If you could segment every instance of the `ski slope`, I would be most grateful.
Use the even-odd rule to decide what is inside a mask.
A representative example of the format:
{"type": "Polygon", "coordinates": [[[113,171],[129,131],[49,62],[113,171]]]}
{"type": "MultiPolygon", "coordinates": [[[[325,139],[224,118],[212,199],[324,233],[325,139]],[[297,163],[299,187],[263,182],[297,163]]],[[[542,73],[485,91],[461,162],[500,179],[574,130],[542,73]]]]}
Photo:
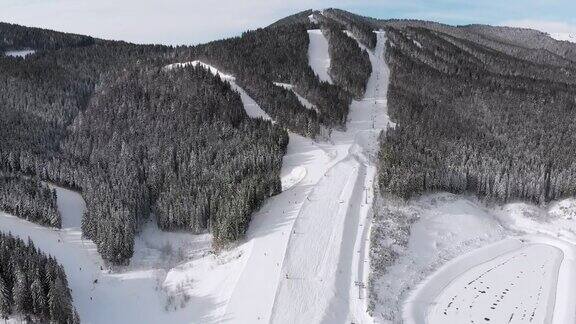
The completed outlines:
{"type": "MultiPolygon", "coordinates": [[[[196,315],[198,322],[220,322],[243,323],[268,322],[270,318],[278,283],[282,275],[282,266],[286,249],[290,238],[293,233],[293,225],[303,205],[307,202],[315,184],[323,177],[325,170],[335,163],[338,155],[337,149],[328,143],[319,143],[290,132],[287,152],[283,158],[281,176],[283,192],[267,200],[259,211],[253,214],[244,242],[239,242],[238,246],[225,253],[224,257],[216,257],[210,254],[179,265],[168,272],[164,285],[170,287],[176,287],[189,281],[194,283],[185,287],[188,295],[209,300],[206,307],[196,315]]],[[[244,91],[233,83],[234,79],[211,66],[200,62],[172,64],[167,69],[173,68],[187,64],[200,64],[231,84],[241,95],[242,101],[249,115],[253,117],[259,117],[265,114],[244,91]]]]}
{"type": "MultiPolygon", "coordinates": [[[[368,219],[373,193],[372,182],[376,172],[372,159],[378,151],[378,137],[381,131],[387,127],[389,122],[386,112],[386,96],[388,80],[388,70],[383,58],[385,39],[384,33],[378,33],[378,42],[375,52],[369,51],[373,72],[368,82],[365,98],[352,104],[345,132],[334,131],[331,139],[338,154],[336,163],[328,168],[323,177],[314,187],[312,193],[300,211],[287,249],[271,320],[274,323],[297,323],[306,322],[315,323],[369,322],[364,301],[365,294],[354,285],[356,281],[366,283],[366,243],[370,223],[368,219]]],[[[311,38],[310,47],[315,48],[313,39],[319,34],[309,33],[311,38]]],[[[328,53],[315,54],[324,58],[328,53]]]]}
{"type": "Polygon", "coordinates": [[[329,50],[328,52],[329,45],[328,41],[320,29],[315,29],[313,30],[308,30],[309,40],[308,56],[309,64],[313,71],[318,76],[321,81],[324,81],[329,83],[333,83],[333,82],[329,74],[330,63],[329,50]]]}

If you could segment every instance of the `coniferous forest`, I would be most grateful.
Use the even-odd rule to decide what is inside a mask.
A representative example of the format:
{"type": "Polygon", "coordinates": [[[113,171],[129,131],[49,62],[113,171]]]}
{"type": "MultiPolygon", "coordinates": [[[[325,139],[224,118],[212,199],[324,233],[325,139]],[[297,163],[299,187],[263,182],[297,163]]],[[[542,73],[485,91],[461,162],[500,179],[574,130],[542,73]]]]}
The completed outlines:
{"type": "Polygon", "coordinates": [[[105,258],[119,263],[132,256],[132,243],[139,224],[153,212],[161,229],[170,230],[188,230],[199,233],[209,228],[214,235],[216,245],[239,239],[245,231],[252,211],[258,207],[263,199],[279,192],[281,160],[287,144],[287,132],[269,122],[248,119],[237,93],[231,90],[229,85],[202,68],[189,66],[168,71],[158,68],[126,71],[105,82],[106,86],[97,90],[86,111],[80,114],[70,128],[72,132],[62,144],[63,152],[78,164],[86,173],[81,185],[88,208],[82,226],[84,235],[94,240],[105,258]]]}
{"type": "Polygon", "coordinates": [[[349,92],[356,98],[362,98],[366,89],[366,85],[372,71],[370,60],[366,51],[359,48],[355,40],[348,36],[337,26],[332,25],[323,30],[329,40],[329,50],[331,61],[330,70],[330,74],[333,80],[349,92]]]}
{"type": "Polygon", "coordinates": [[[22,240],[11,235],[0,232],[0,315],[2,319],[17,318],[31,322],[71,324],[80,323],[80,320],[73,306],[71,294],[63,267],[57,263],[54,258],[47,256],[35,247],[31,240],[26,243],[22,240]]]}
{"type": "Polygon", "coordinates": [[[361,95],[369,70],[334,67],[337,84],[322,83],[307,64],[308,28],[331,28],[335,34],[331,53],[334,57],[366,63],[367,57],[341,30],[345,26],[332,21],[316,24],[296,19],[287,25],[278,24],[245,33],[241,36],[191,47],[137,45],[8,24],[0,24],[5,36],[0,42],[0,48],[7,50],[24,48],[35,49],[36,53],[26,58],[0,56],[0,137],[0,170],[11,177],[3,179],[7,188],[16,188],[34,203],[18,204],[13,192],[2,196],[4,210],[40,224],[59,227],[61,222],[55,206],[55,198],[39,185],[39,179],[81,191],[88,207],[82,223],[83,234],[95,242],[103,258],[114,263],[126,263],[132,255],[134,238],[143,222],[152,216],[161,228],[167,230],[212,231],[216,248],[242,237],[246,231],[251,214],[266,198],[280,191],[279,173],[288,138],[284,128],[312,138],[318,136],[322,127],[343,127],[352,97],[361,95]],[[248,119],[239,97],[227,84],[203,70],[190,67],[166,71],[162,68],[169,63],[201,60],[235,76],[237,81],[277,123],[248,119]],[[292,91],[276,86],[274,82],[292,83],[296,92],[318,106],[318,112],[304,108],[292,91]],[[36,180],[21,180],[25,176],[36,180]]]}
{"type": "Polygon", "coordinates": [[[208,63],[227,73],[233,74],[238,82],[261,106],[272,118],[283,121],[288,128],[297,133],[316,135],[320,125],[333,126],[344,126],[352,95],[340,86],[320,81],[309,66],[307,57],[308,41],[307,29],[321,27],[304,21],[290,25],[273,25],[269,27],[245,32],[242,36],[208,43],[194,47],[186,48],[179,51],[180,61],[199,59],[208,63]],[[283,89],[274,89],[273,82],[280,82],[294,85],[297,92],[318,107],[319,114],[309,111],[298,102],[295,96],[283,89]]]}
{"type": "Polygon", "coordinates": [[[398,126],[383,136],[380,157],[379,180],[381,190],[406,198],[428,191],[443,190],[458,193],[471,193],[501,202],[519,199],[540,203],[576,194],[576,166],[570,158],[576,154],[576,140],[574,136],[574,113],[576,106],[576,44],[556,41],[544,33],[535,30],[481,25],[452,26],[426,21],[399,19],[383,20],[360,16],[337,9],[323,10],[323,15],[344,26],[369,48],[371,43],[368,30],[385,30],[388,38],[386,56],[390,71],[390,82],[388,94],[388,108],[390,117],[398,126]]]}
{"type": "Polygon", "coordinates": [[[407,27],[400,29],[388,28],[389,39],[387,57],[391,71],[388,99],[390,116],[399,124],[382,139],[380,185],[383,190],[405,197],[432,190],[444,190],[457,193],[467,192],[503,202],[517,198],[540,203],[576,194],[576,165],[570,157],[576,154],[575,120],[576,116],[576,68],[558,64],[557,56],[550,54],[547,58],[538,56],[531,59],[514,57],[459,37],[419,27],[407,27]],[[544,58],[549,62],[545,65],[541,63],[544,58]]]}
{"type": "Polygon", "coordinates": [[[55,191],[50,189],[46,186],[36,179],[30,179],[8,174],[3,174],[0,170],[0,211],[6,212],[27,220],[41,225],[59,228],[61,227],[61,217],[57,208],[55,191]]]}

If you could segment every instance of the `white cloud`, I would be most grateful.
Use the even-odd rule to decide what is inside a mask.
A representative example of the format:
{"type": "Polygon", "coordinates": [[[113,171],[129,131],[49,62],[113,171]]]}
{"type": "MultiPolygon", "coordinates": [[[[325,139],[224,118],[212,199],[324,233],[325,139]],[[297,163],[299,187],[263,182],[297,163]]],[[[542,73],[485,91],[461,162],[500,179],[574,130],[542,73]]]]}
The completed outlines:
{"type": "Polygon", "coordinates": [[[283,0],[222,0],[216,1],[196,0],[44,0],[0,0],[0,21],[90,35],[110,39],[119,39],[142,43],[188,44],[207,41],[224,36],[236,35],[245,30],[265,26],[277,19],[304,9],[321,5],[323,0],[297,0],[288,2],[283,0]]]}
{"type": "MultiPolygon", "coordinates": [[[[194,44],[236,35],[246,30],[265,26],[281,18],[305,9],[334,7],[362,12],[368,15],[384,17],[408,17],[440,21],[448,23],[483,23],[508,19],[500,17],[524,17],[531,12],[540,12],[545,9],[554,11],[556,17],[564,12],[548,6],[538,7],[542,0],[522,0],[522,6],[516,1],[463,2],[459,0],[264,0],[0,0],[0,21],[90,35],[102,38],[123,40],[140,43],[194,44]]],[[[576,34],[576,29],[573,25],[552,21],[530,20],[515,20],[504,23],[508,25],[534,28],[550,33],[576,34]]],[[[565,5],[566,13],[574,6],[565,5]]]]}

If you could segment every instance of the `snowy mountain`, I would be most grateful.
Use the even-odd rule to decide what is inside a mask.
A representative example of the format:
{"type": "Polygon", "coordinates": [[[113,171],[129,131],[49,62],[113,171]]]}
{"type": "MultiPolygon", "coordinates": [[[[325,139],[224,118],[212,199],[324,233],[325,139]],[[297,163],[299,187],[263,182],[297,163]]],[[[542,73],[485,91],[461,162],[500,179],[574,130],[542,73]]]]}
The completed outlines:
{"type": "Polygon", "coordinates": [[[574,121],[576,110],[576,45],[535,30],[481,25],[451,26],[427,21],[374,19],[335,9],[304,11],[236,37],[193,46],[138,45],[0,23],[0,108],[0,229],[3,252],[8,245],[39,253],[29,260],[20,252],[16,263],[0,256],[0,314],[7,320],[102,323],[464,323],[564,323],[576,321],[571,286],[576,279],[574,268],[576,167],[571,158],[576,152],[574,121]]]}

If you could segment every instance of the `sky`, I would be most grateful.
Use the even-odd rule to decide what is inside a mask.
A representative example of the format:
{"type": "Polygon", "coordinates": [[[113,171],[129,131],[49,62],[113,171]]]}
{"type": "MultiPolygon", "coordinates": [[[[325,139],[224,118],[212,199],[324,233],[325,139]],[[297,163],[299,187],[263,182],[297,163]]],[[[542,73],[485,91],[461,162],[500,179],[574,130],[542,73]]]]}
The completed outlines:
{"type": "Polygon", "coordinates": [[[319,9],[333,7],[376,18],[412,18],[430,20],[451,24],[464,24],[477,23],[535,28],[550,33],[567,33],[576,34],[576,1],[570,0],[375,0],[201,0],[0,0],[0,21],[89,35],[107,39],[124,40],[137,43],[158,43],[174,45],[185,44],[191,45],[238,35],[243,31],[265,26],[281,18],[306,9],[319,9]]]}

